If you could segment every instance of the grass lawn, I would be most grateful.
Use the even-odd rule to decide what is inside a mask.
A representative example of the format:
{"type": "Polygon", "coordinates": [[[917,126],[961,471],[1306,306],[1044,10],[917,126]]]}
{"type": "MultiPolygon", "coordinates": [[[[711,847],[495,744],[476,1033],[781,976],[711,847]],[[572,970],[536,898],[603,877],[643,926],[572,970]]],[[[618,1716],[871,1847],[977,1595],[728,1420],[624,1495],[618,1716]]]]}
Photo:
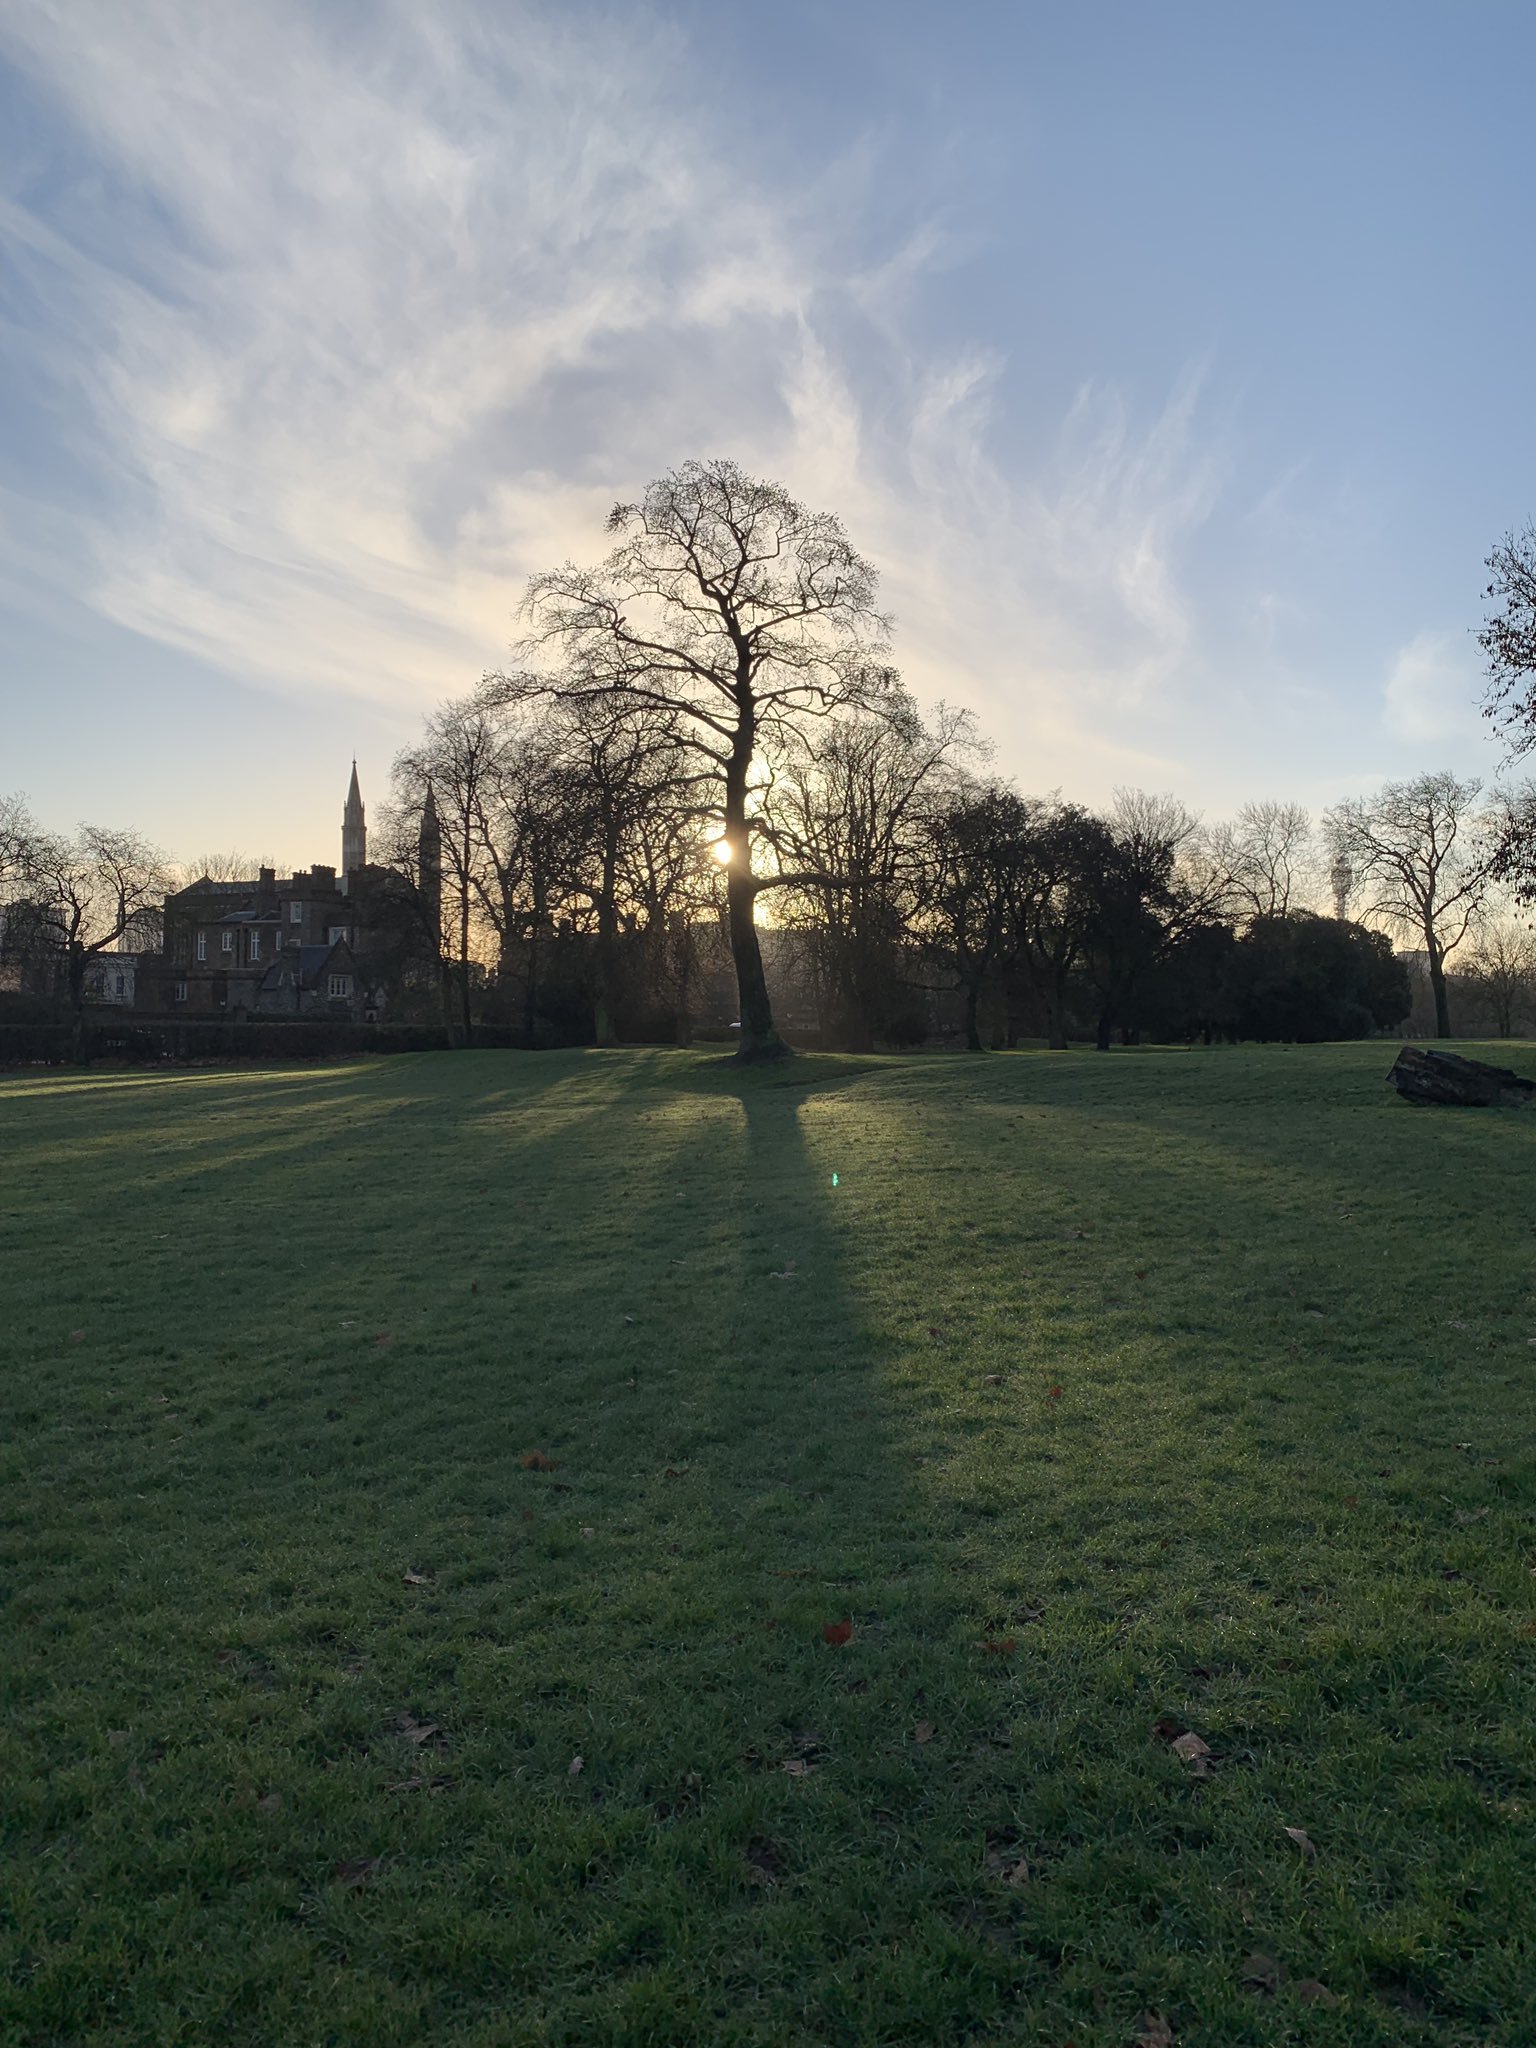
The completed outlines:
{"type": "Polygon", "coordinates": [[[1064,2048],[1535,2042],[1536,1115],[1408,1109],[1384,1085],[1392,1047],[1371,1047],[806,1060],[757,1074],[687,1053],[421,1056],[298,1071],[0,1077],[0,1485],[5,1601],[0,1613],[0,2039],[9,2044],[434,2044],[1033,2044],[1064,2048]]]}

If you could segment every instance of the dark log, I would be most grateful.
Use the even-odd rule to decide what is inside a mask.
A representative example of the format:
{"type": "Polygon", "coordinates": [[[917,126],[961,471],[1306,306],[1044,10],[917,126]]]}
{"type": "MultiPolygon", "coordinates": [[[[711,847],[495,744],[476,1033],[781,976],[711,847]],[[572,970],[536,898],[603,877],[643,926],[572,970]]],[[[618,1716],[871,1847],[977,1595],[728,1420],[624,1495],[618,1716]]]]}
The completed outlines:
{"type": "Polygon", "coordinates": [[[1388,1076],[1404,1099],[1412,1103],[1477,1107],[1529,1105],[1536,1088],[1536,1081],[1523,1078],[1512,1071],[1479,1063],[1448,1052],[1405,1047],[1388,1076]]]}

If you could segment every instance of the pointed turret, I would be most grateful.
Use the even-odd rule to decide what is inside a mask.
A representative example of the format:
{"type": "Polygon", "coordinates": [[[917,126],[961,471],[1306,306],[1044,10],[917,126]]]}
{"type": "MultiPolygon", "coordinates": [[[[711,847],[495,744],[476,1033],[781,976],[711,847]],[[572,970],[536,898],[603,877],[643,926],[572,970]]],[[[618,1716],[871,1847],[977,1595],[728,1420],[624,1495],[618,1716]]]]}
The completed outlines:
{"type": "Polygon", "coordinates": [[[350,875],[366,866],[366,847],[367,837],[365,811],[361,796],[356,763],[354,758],[350,784],[344,810],[342,827],[341,887],[346,892],[350,875]]]}
{"type": "Polygon", "coordinates": [[[432,786],[429,779],[423,805],[418,840],[418,867],[420,896],[434,952],[441,953],[441,904],[442,880],[441,829],[432,786]]]}

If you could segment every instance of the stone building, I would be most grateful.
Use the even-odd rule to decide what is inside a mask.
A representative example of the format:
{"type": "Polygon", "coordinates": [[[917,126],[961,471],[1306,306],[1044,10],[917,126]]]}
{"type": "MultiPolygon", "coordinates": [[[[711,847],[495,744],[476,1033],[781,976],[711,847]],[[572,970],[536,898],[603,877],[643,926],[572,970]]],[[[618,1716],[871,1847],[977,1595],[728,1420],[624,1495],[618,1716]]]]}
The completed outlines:
{"type": "Polygon", "coordinates": [[[397,968],[403,890],[407,890],[420,944],[434,958],[439,947],[441,868],[439,827],[430,790],[421,823],[417,883],[406,886],[393,871],[368,865],[365,813],[354,762],[342,823],[342,870],[320,864],[281,878],[267,866],[252,879],[216,880],[206,876],[165,899],[162,952],[138,959],[134,1008],[156,1014],[208,1018],[286,1017],[329,1018],[343,1023],[381,1020],[391,1000],[391,968],[397,968]]]}

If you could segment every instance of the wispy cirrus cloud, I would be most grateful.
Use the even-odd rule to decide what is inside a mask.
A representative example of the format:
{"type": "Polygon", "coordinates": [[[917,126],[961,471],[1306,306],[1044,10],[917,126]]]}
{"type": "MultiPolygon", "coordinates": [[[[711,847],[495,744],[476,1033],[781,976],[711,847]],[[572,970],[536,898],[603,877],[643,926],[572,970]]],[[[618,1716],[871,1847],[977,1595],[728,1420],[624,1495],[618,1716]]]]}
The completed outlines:
{"type": "Polygon", "coordinates": [[[543,11],[394,5],[357,17],[280,0],[258,9],[76,0],[13,10],[0,25],[0,47],[59,115],[50,139],[11,154],[0,203],[28,300],[10,339],[53,390],[81,476],[44,509],[69,538],[48,557],[110,619],[278,690],[350,693],[414,706],[461,687],[502,655],[522,578],[553,558],[592,552],[611,501],[686,454],[729,452],[842,511],[855,537],[881,564],[918,690],[973,701],[1024,762],[1093,746],[1114,778],[1167,765],[1105,724],[1175,682],[1196,638],[1180,553],[1217,503],[1224,457],[1202,421],[1198,367],[1144,420],[1107,380],[1085,383],[1065,408],[1052,452],[1025,481],[995,456],[995,397],[1013,367],[986,348],[934,354],[913,341],[912,294],[955,245],[942,222],[919,222],[895,248],[864,246],[858,213],[876,158],[866,140],[768,190],[755,188],[688,101],[689,50],[652,17],[543,11]]]}

